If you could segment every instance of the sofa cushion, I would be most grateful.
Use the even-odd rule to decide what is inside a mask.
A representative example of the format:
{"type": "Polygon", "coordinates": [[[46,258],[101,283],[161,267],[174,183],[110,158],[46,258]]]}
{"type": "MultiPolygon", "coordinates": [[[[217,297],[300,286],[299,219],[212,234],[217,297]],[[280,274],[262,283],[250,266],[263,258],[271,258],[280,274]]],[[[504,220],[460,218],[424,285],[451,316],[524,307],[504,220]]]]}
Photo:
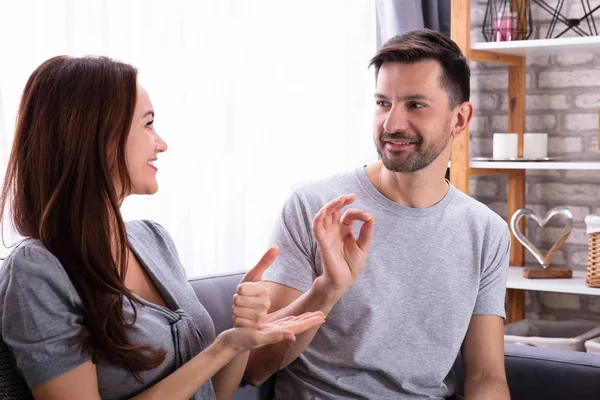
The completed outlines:
{"type": "MultiPolygon", "coordinates": [[[[512,400],[572,399],[583,400],[600,399],[600,355],[579,352],[506,344],[505,349],[505,360],[507,376],[512,400]]],[[[190,281],[198,297],[213,319],[217,334],[232,327],[231,308],[233,295],[239,282],[245,273],[236,273],[192,279],[190,281]]],[[[254,400],[271,398],[272,381],[270,380],[259,389],[247,386],[240,388],[233,398],[239,400],[254,400]]],[[[460,355],[452,369],[457,375],[459,386],[459,393],[463,393],[464,374],[460,355]]]]}
{"type": "MultiPolygon", "coordinates": [[[[217,335],[223,331],[233,327],[232,314],[233,296],[239,283],[244,275],[243,271],[234,273],[207,276],[199,278],[193,278],[189,280],[200,301],[212,318],[215,326],[215,332],[217,335]]],[[[254,387],[243,383],[233,396],[231,400],[258,400],[271,399],[273,396],[273,388],[274,382],[272,378],[259,387],[254,387]]]]}
{"type": "Polygon", "coordinates": [[[0,337],[0,400],[24,400],[33,399],[29,391],[27,384],[23,378],[16,370],[13,366],[8,348],[7,347],[0,337]]]}
{"type": "MultiPolygon", "coordinates": [[[[588,353],[511,344],[505,344],[505,362],[507,378],[512,400],[538,400],[559,399],[596,400],[600,399],[600,356],[588,353]]],[[[459,384],[459,393],[464,393],[463,383],[464,379],[462,361],[459,355],[453,369],[457,375],[459,384]]]]}
{"type": "Polygon", "coordinates": [[[201,303],[206,309],[213,320],[216,335],[223,331],[233,327],[232,313],[233,299],[237,286],[245,274],[237,271],[237,273],[222,274],[188,279],[201,303]]]}

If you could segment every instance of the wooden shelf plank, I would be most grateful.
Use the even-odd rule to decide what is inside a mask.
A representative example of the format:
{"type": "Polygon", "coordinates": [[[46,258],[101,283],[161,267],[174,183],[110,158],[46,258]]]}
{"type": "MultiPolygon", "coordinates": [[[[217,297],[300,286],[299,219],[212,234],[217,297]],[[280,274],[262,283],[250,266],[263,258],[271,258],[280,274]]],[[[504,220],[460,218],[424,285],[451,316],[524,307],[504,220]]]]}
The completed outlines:
{"type": "Polygon", "coordinates": [[[515,175],[522,175],[524,170],[514,169],[508,169],[486,168],[471,168],[469,172],[471,177],[476,176],[484,176],[507,175],[511,176],[515,175]]]}
{"type": "Polygon", "coordinates": [[[502,65],[518,65],[523,62],[523,57],[500,53],[481,50],[471,50],[471,60],[478,62],[483,62],[502,65]]]}
{"type": "Polygon", "coordinates": [[[600,296],[600,288],[593,288],[586,286],[585,282],[586,276],[586,271],[573,270],[573,278],[569,279],[527,279],[522,276],[523,267],[510,267],[507,283],[507,289],[514,289],[563,293],[589,295],[600,296]]]}
{"type": "Polygon", "coordinates": [[[472,43],[471,50],[483,51],[516,56],[526,56],[555,54],[584,52],[597,53],[600,49],[600,36],[590,36],[586,37],[580,37],[549,39],[542,39],[526,40],[503,42],[488,42],[472,43]]]}
{"type": "Polygon", "coordinates": [[[600,161],[554,161],[532,162],[510,161],[476,161],[470,160],[470,168],[475,169],[520,169],[525,170],[529,169],[546,170],[600,170],[600,161]]]}

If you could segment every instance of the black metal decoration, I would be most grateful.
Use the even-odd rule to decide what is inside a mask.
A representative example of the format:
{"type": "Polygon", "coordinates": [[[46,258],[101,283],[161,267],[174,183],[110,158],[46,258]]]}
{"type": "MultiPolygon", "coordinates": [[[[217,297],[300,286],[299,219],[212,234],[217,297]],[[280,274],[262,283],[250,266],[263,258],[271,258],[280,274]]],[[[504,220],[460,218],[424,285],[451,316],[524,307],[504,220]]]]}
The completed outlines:
{"type": "Polygon", "coordinates": [[[558,38],[570,30],[571,30],[581,36],[594,36],[599,34],[594,20],[593,13],[600,8],[600,4],[592,9],[589,0],[580,0],[584,14],[582,18],[566,18],[561,12],[564,4],[564,0],[558,0],[555,7],[550,6],[545,0],[532,0],[544,10],[552,15],[552,19],[545,38],[552,38],[557,23],[560,22],[567,26],[564,30],[557,34],[554,38],[558,38]],[[585,19],[589,31],[583,30],[580,26],[585,19]]]}
{"type": "Polygon", "coordinates": [[[533,31],[533,26],[531,12],[531,4],[529,0],[513,1],[514,6],[511,11],[511,0],[488,0],[484,17],[482,32],[486,41],[508,41],[528,39],[533,31]]]}

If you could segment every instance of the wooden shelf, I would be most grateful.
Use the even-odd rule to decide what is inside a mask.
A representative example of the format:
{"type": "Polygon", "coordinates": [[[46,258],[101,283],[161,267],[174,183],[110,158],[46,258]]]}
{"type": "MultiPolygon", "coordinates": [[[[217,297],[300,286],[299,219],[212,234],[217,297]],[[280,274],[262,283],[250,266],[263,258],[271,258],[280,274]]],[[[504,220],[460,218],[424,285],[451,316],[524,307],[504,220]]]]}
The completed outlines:
{"type": "Polygon", "coordinates": [[[527,279],[522,276],[522,271],[523,267],[510,267],[507,283],[507,288],[511,289],[515,289],[550,292],[576,294],[600,296],[600,288],[593,288],[586,286],[585,282],[586,276],[586,271],[573,270],[573,278],[569,279],[527,279]]]}
{"type": "Polygon", "coordinates": [[[525,170],[529,169],[546,170],[600,170],[600,161],[555,161],[533,162],[511,161],[476,161],[470,160],[470,168],[481,169],[518,169],[525,170]]]}
{"type": "Polygon", "coordinates": [[[519,56],[528,56],[583,52],[596,53],[600,51],[600,36],[590,36],[586,37],[561,38],[555,39],[541,39],[503,42],[488,42],[472,43],[471,50],[483,51],[500,54],[519,56]]]}

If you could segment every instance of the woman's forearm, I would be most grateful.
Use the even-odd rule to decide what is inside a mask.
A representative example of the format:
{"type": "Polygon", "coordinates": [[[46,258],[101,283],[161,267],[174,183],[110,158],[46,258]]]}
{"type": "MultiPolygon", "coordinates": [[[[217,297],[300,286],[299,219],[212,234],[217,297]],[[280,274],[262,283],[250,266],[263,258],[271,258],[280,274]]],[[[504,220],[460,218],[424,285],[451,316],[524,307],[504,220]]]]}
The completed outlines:
{"type": "Polygon", "coordinates": [[[231,398],[240,384],[246,367],[249,355],[249,351],[244,351],[244,352],[236,356],[227,364],[213,376],[212,381],[217,400],[227,400],[231,398]]]}
{"type": "Polygon", "coordinates": [[[213,343],[204,350],[167,377],[133,398],[133,399],[138,400],[163,399],[167,398],[175,400],[188,400],[207,382],[220,370],[228,364],[241,353],[232,347],[224,344],[218,337],[213,343]]]}

